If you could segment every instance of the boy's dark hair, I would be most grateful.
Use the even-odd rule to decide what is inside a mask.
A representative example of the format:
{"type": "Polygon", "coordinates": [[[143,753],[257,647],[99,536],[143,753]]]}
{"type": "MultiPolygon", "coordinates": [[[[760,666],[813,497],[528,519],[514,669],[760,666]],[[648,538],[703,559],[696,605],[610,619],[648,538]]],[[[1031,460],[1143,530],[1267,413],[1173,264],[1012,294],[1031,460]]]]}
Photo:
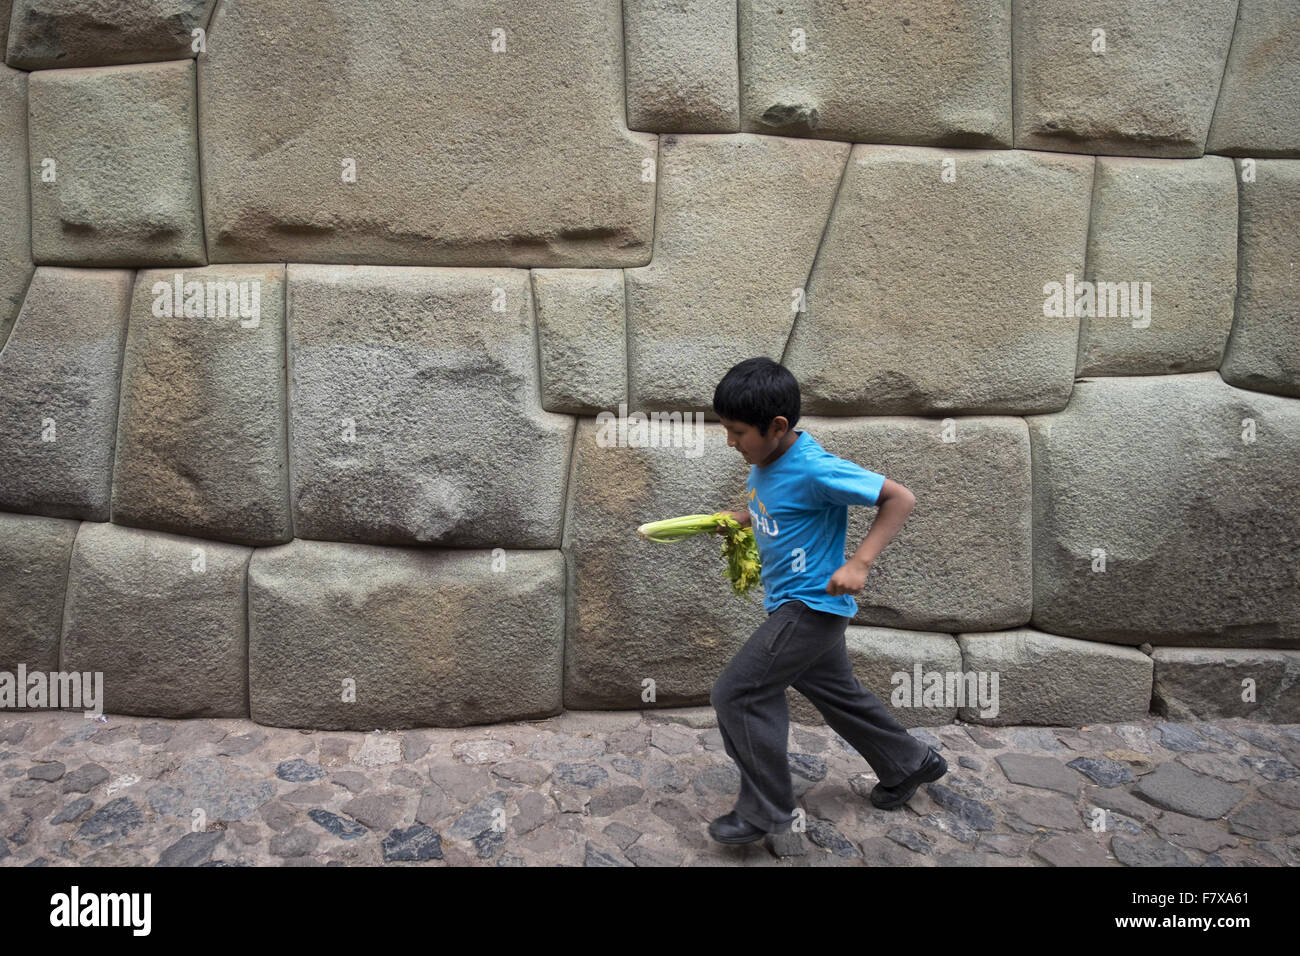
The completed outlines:
{"type": "Polygon", "coordinates": [[[792,430],[800,416],[800,393],[797,380],[787,368],[767,357],[754,357],[738,363],[727,372],[716,387],[712,406],[715,413],[722,417],[746,423],[758,428],[764,437],[774,417],[785,416],[792,430]]]}

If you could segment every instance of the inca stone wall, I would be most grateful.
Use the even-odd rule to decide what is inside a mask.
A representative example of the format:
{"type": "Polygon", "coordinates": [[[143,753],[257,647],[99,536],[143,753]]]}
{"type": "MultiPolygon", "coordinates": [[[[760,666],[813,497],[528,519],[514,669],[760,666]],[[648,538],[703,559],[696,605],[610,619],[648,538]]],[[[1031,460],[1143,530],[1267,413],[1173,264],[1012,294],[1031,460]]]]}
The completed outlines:
{"type": "MultiPolygon", "coordinates": [[[[263,724],[342,729],[458,725],[543,717],[564,709],[705,705],[715,676],[764,614],[730,593],[715,540],[656,545],[635,537],[640,522],[740,506],[747,468],[709,411],[714,385],[731,364],[756,354],[782,359],[802,382],[806,428],[827,448],[910,487],[918,506],[872,570],[847,640],[863,683],[887,698],[900,675],[998,675],[997,713],[940,695],[894,711],[902,723],[1087,723],[1146,715],[1300,722],[1300,0],[853,0],[548,0],[364,0],[0,0],[0,671],[102,671],[107,712],[162,716],[247,716],[263,724]],[[636,413],[709,414],[694,446],[641,433],[636,413]]],[[[876,511],[855,508],[848,547],[855,550],[876,511]]],[[[820,719],[792,689],[792,717],[820,719]]]]}

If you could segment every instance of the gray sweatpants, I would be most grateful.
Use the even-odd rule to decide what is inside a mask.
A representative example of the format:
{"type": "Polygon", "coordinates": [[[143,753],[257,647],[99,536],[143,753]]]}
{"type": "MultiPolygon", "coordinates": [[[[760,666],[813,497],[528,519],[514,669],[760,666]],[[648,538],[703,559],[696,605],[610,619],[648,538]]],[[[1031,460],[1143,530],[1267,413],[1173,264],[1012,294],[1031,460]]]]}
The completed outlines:
{"type": "Polygon", "coordinates": [[[832,727],[866,760],[884,786],[893,786],[918,769],[929,751],[926,745],[912,736],[890,716],[883,703],[856,679],[847,655],[845,634],[850,618],[810,608],[801,601],[789,601],[773,610],[717,678],[710,694],[726,751],[738,767],[741,783],[735,811],[750,824],[772,831],[786,829],[796,809],[787,751],[789,719],[785,687],[792,686],[812,702],[832,727]]]}

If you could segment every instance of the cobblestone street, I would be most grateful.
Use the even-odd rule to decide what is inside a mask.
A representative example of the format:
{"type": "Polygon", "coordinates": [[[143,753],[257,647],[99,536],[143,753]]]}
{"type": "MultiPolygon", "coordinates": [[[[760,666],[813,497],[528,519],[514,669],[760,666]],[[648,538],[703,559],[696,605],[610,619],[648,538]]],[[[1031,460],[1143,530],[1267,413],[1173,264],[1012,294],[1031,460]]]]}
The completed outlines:
{"type": "Polygon", "coordinates": [[[146,865],[353,865],[644,866],[715,865],[978,866],[1123,865],[1279,866],[1300,864],[1300,726],[1256,724],[1238,720],[1190,724],[1146,722],[1078,728],[984,727],[958,724],[911,732],[939,749],[951,767],[946,777],[922,787],[904,809],[877,811],[866,798],[877,779],[829,728],[792,724],[789,759],[806,831],[735,848],[710,841],[707,821],[732,809],[738,778],[707,707],[643,712],[572,712],[543,721],[476,727],[365,733],[285,730],[238,720],[169,721],[110,716],[104,724],[74,712],[14,713],[0,720],[0,866],[146,865]]]}

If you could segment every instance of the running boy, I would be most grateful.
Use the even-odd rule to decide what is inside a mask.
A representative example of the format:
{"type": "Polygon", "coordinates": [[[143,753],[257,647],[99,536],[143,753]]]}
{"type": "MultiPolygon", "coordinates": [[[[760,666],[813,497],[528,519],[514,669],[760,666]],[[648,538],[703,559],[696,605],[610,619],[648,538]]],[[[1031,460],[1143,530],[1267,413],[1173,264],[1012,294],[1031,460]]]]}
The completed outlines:
{"type": "Polygon", "coordinates": [[[903,806],[921,784],[939,779],[948,769],[942,756],[910,735],[891,717],[880,700],[857,681],[846,652],[845,631],[858,606],[850,594],[862,590],[872,563],[901,527],[916,501],[904,486],[827,452],[808,432],[793,430],[800,413],[799,385],[790,371],[770,358],[755,357],[731,367],[716,388],[712,407],[727,431],[728,441],[752,467],[747,481],[748,509],[733,516],[753,528],[760,554],[766,618],[717,678],[711,693],[726,751],[737,765],[742,780],[735,810],[710,822],[709,833],[716,842],[746,844],[789,828],[795,807],[787,753],[788,725],[786,687],[792,685],[815,705],[830,726],[866,759],[881,781],[870,793],[871,803],[884,810],[903,806]],[[869,533],[851,559],[844,561],[849,504],[880,507],[869,533]]]}

